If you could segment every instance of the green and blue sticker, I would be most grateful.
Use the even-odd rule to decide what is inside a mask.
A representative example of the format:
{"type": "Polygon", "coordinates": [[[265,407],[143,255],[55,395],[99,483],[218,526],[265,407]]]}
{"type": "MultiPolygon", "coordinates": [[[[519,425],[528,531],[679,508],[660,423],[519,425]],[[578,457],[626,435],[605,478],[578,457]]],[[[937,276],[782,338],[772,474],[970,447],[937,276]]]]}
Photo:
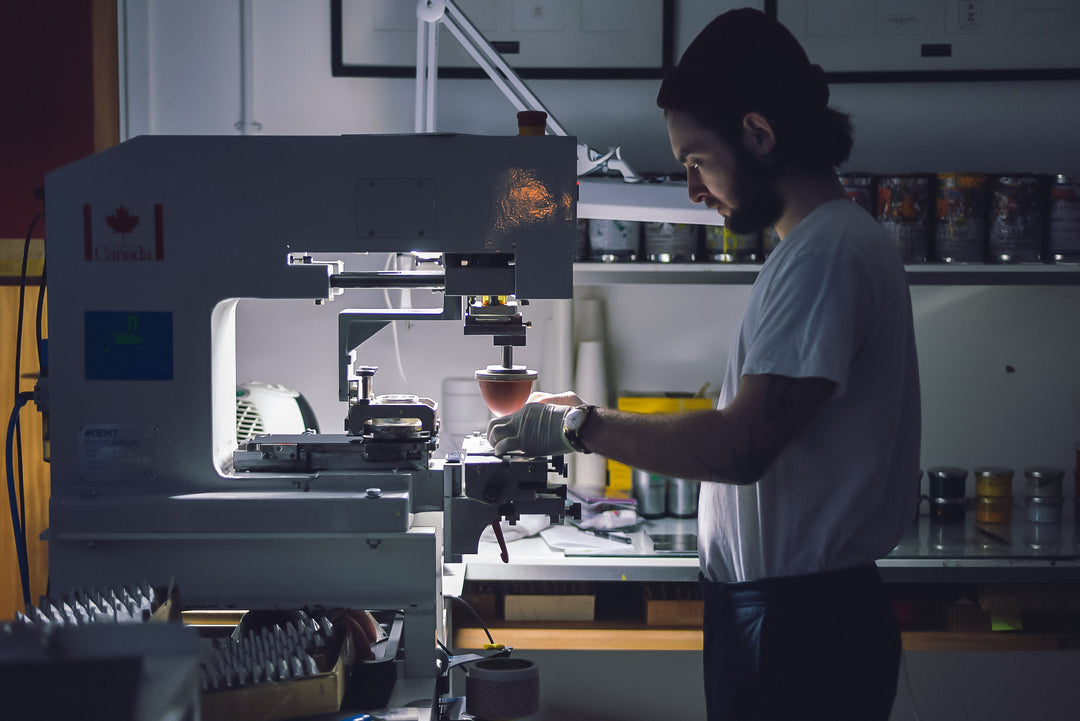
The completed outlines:
{"type": "Polygon", "coordinates": [[[173,380],[173,314],[169,312],[137,311],[86,311],[84,320],[85,336],[85,379],[90,380],[173,380]]]}

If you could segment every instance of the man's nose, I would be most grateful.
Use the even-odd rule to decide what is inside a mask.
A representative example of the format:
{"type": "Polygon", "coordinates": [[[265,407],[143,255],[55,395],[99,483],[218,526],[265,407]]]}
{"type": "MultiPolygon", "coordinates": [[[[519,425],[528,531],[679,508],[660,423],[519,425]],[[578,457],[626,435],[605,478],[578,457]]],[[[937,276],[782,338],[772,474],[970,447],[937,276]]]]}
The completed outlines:
{"type": "Polygon", "coordinates": [[[694,203],[699,203],[704,202],[708,194],[707,188],[700,178],[699,172],[692,168],[688,170],[687,178],[689,199],[694,203]]]}

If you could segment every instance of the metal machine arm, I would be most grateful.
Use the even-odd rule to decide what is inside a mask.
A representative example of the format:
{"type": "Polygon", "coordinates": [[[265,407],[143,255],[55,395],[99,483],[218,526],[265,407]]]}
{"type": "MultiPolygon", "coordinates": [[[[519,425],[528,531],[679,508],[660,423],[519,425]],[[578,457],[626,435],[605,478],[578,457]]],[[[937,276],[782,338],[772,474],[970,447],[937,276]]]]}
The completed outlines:
{"type": "MultiPolygon", "coordinates": [[[[537,110],[547,113],[547,127],[553,135],[566,137],[567,133],[548,108],[528,87],[518,74],[505,62],[500,54],[452,0],[419,0],[417,7],[418,24],[415,118],[414,128],[417,133],[428,133],[436,131],[436,87],[438,75],[438,31],[440,24],[447,28],[517,110],[537,110]]],[[[602,153],[580,142],[577,147],[577,174],[582,175],[597,171],[611,170],[619,172],[626,182],[635,183],[643,180],[622,157],[621,147],[610,148],[606,153],[602,153]]]]}

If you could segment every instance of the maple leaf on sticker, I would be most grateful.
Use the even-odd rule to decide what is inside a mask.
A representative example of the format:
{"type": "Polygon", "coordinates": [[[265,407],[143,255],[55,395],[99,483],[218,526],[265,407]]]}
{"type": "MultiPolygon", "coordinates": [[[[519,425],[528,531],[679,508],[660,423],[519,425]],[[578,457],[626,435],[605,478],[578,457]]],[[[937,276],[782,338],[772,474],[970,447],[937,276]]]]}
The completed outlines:
{"type": "Polygon", "coordinates": [[[105,217],[106,222],[111,229],[116,233],[120,234],[122,237],[128,233],[132,232],[139,222],[139,216],[131,214],[126,207],[121,206],[116,209],[113,215],[105,217]]]}

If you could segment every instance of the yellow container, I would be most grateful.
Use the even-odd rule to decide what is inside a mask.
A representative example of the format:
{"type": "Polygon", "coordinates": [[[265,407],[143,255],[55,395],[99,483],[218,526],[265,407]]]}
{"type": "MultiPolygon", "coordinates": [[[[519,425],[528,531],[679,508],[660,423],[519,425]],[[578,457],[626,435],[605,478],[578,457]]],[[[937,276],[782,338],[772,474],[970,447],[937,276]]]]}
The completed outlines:
{"type": "Polygon", "coordinates": [[[1014,472],[1011,468],[990,466],[976,468],[974,472],[977,496],[992,498],[1005,497],[1011,497],[1014,472]]]}
{"type": "Polygon", "coordinates": [[[1012,497],[992,497],[978,496],[976,500],[976,522],[992,524],[1004,524],[1011,522],[1012,497]]]}
{"type": "MultiPolygon", "coordinates": [[[[717,400],[706,396],[695,396],[670,394],[668,395],[634,395],[622,396],[617,399],[617,408],[624,411],[646,413],[675,413],[692,410],[700,410],[714,408],[717,400]]],[[[622,495],[631,493],[631,467],[608,459],[608,495],[622,495]]]]}

